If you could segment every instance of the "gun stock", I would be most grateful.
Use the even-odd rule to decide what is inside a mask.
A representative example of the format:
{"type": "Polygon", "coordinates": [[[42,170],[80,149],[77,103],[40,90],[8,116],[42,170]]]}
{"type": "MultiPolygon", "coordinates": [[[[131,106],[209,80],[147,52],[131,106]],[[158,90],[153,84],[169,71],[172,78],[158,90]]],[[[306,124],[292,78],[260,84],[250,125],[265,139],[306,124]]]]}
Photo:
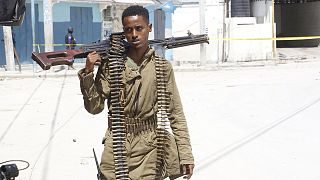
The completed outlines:
{"type": "Polygon", "coordinates": [[[32,55],[32,59],[38,63],[44,71],[50,69],[51,66],[60,65],[72,65],[74,60],[75,55],[76,56],[81,57],[86,57],[86,54],[88,54],[82,51],[84,50],[67,50],[63,51],[58,51],[42,53],[33,52],[32,55]]]}
{"type": "MultiPolygon", "coordinates": [[[[41,53],[33,52],[32,55],[32,59],[40,65],[43,70],[48,70],[51,66],[60,65],[72,65],[75,58],[84,58],[91,52],[95,51],[99,54],[104,57],[109,56],[107,51],[109,47],[110,41],[108,38],[107,40],[99,41],[98,42],[82,46],[80,50],[67,50],[61,51],[45,52],[41,53]]],[[[203,43],[209,43],[209,39],[206,34],[194,35],[189,31],[188,36],[176,37],[167,38],[163,39],[159,39],[149,40],[150,46],[161,46],[167,49],[171,49],[176,48],[193,45],[203,43]]]]}

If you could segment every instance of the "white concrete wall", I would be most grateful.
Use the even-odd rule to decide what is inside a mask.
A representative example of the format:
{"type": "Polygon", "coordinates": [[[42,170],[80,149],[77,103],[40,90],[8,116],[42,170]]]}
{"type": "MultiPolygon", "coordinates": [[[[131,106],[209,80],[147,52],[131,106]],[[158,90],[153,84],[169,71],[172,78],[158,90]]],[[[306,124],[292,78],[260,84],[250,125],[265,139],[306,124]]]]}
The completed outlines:
{"type": "MultiPolygon", "coordinates": [[[[217,62],[218,58],[218,49],[219,44],[217,40],[219,35],[217,33],[217,29],[222,29],[222,5],[212,2],[207,2],[207,5],[205,13],[206,14],[205,18],[206,28],[208,30],[208,34],[210,39],[210,44],[206,44],[206,61],[209,63],[213,63],[217,62]]],[[[172,36],[186,36],[189,29],[193,34],[200,34],[199,13],[199,6],[184,6],[176,9],[172,17],[173,22],[172,25],[172,36]]],[[[173,49],[173,61],[178,61],[182,63],[184,62],[199,63],[200,61],[200,45],[191,45],[193,46],[188,46],[181,48],[173,49]]]]}
{"type": "MultiPolygon", "coordinates": [[[[244,61],[263,60],[267,59],[272,57],[272,40],[229,40],[228,43],[227,60],[230,62],[244,61]]],[[[247,18],[234,18],[230,19],[230,32],[229,39],[236,38],[272,38],[272,27],[271,23],[263,24],[257,24],[253,23],[254,21],[254,17],[247,18]],[[247,22],[247,24],[244,23],[247,22]]]]}
{"type": "MultiPolygon", "coordinates": [[[[206,26],[210,40],[210,44],[206,46],[206,63],[219,63],[222,61],[223,41],[223,4],[219,3],[206,5],[206,26]]],[[[225,43],[225,50],[227,61],[233,62],[240,61],[248,61],[266,59],[271,57],[272,53],[272,40],[226,40],[225,43]]],[[[245,18],[239,18],[225,19],[226,25],[226,33],[225,38],[272,38],[272,28],[271,23],[263,24],[257,24],[257,20],[256,17],[249,17],[245,18]]],[[[184,7],[177,8],[173,15],[173,19],[172,32],[173,36],[185,36],[188,29],[194,34],[198,34],[200,29],[199,20],[199,6],[182,6],[184,7]]],[[[200,45],[194,45],[173,50],[173,60],[182,63],[192,63],[199,64],[200,60],[200,45]]],[[[267,10],[265,13],[268,14],[267,10]]]]}

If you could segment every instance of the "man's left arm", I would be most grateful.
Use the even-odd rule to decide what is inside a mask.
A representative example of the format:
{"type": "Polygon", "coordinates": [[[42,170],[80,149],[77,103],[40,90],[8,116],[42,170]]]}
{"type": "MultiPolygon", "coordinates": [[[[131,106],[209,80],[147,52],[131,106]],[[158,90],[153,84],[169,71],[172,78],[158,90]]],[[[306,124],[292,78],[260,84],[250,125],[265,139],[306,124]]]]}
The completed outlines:
{"type": "Polygon", "coordinates": [[[177,145],[180,158],[180,165],[194,164],[194,158],[192,152],[191,144],[190,139],[189,132],[186,119],[184,114],[182,105],[180,97],[177,86],[175,80],[174,73],[171,64],[169,64],[168,71],[168,89],[170,96],[169,117],[171,128],[175,138],[177,145]]]}

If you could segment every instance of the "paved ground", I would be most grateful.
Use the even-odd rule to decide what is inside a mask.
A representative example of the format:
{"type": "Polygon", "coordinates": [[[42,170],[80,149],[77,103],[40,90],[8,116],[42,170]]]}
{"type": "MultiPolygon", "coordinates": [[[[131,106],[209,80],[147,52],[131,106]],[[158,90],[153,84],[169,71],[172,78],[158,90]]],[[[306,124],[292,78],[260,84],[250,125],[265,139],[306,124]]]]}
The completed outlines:
{"type": "MultiPolygon", "coordinates": [[[[176,67],[176,77],[190,130],[193,149],[196,161],[196,167],[193,179],[238,180],[307,180],[320,179],[320,174],[317,168],[320,166],[320,133],[319,129],[320,101],[320,57],[319,49],[280,49],[281,60],[257,62],[233,63],[218,66],[198,67],[176,67]]],[[[79,81],[75,75],[77,70],[58,69],[46,72],[34,71],[29,68],[20,73],[0,71],[0,162],[8,160],[24,160],[30,162],[30,167],[21,171],[17,180],[55,180],[59,179],[78,180],[90,180],[95,179],[96,169],[91,148],[95,148],[99,159],[102,149],[101,140],[106,127],[106,111],[96,115],[91,115],[84,110],[79,85],[79,81]]],[[[14,162],[22,169],[26,164],[19,162],[14,162]]]]}

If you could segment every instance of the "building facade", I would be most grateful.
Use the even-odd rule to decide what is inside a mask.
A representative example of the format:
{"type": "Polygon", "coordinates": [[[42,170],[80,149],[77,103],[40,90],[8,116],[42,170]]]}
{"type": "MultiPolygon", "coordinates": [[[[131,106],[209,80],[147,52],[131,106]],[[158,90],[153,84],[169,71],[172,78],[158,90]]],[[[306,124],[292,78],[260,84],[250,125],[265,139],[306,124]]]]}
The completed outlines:
{"type": "MultiPolygon", "coordinates": [[[[101,37],[101,17],[99,8],[99,4],[81,3],[71,3],[61,2],[53,4],[53,40],[54,44],[53,45],[55,50],[60,50],[65,49],[64,42],[64,37],[67,33],[68,27],[73,27],[74,31],[74,36],[79,44],[91,42],[99,40],[101,37]]],[[[26,7],[25,17],[21,26],[15,26],[12,30],[16,48],[22,64],[28,64],[32,63],[31,54],[33,50],[31,11],[31,4],[27,2],[26,7]]],[[[44,52],[44,30],[45,32],[43,21],[43,6],[42,2],[36,2],[35,5],[35,46],[37,51],[44,52]]],[[[5,65],[4,43],[0,43],[0,64],[5,65]]],[[[3,38],[2,28],[0,28],[0,39],[3,38]]]]}
{"type": "MultiPolygon", "coordinates": [[[[68,1],[54,1],[52,4],[52,15],[53,31],[52,38],[53,40],[52,45],[54,50],[61,50],[65,49],[65,44],[64,40],[68,27],[72,27],[74,31],[73,34],[76,39],[77,44],[87,44],[95,42],[105,38],[111,33],[114,32],[122,31],[121,20],[121,14],[124,9],[133,3],[137,4],[132,1],[111,2],[107,1],[91,1],[89,4],[88,1],[76,1],[70,0],[68,1]]],[[[27,1],[25,15],[23,23],[19,26],[12,26],[12,36],[14,39],[16,49],[19,56],[21,64],[32,64],[33,62],[31,55],[33,51],[33,46],[35,46],[35,51],[40,52],[45,52],[45,35],[44,14],[43,1],[35,1],[34,5],[35,13],[34,19],[35,27],[34,29],[35,33],[35,44],[33,44],[32,33],[32,26],[31,3],[27,1]]],[[[140,4],[145,6],[150,12],[151,23],[153,23],[154,13],[154,9],[158,7],[152,1],[141,1],[140,4]]],[[[6,65],[4,46],[4,42],[0,40],[0,65],[6,65]]],[[[1,26],[0,31],[0,39],[3,39],[3,29],[1,26]]],[[[166,21],[170,21],[169,15],[166,21]]],[[[153,34],[150,38],[154,38],[153,34]]]]}

